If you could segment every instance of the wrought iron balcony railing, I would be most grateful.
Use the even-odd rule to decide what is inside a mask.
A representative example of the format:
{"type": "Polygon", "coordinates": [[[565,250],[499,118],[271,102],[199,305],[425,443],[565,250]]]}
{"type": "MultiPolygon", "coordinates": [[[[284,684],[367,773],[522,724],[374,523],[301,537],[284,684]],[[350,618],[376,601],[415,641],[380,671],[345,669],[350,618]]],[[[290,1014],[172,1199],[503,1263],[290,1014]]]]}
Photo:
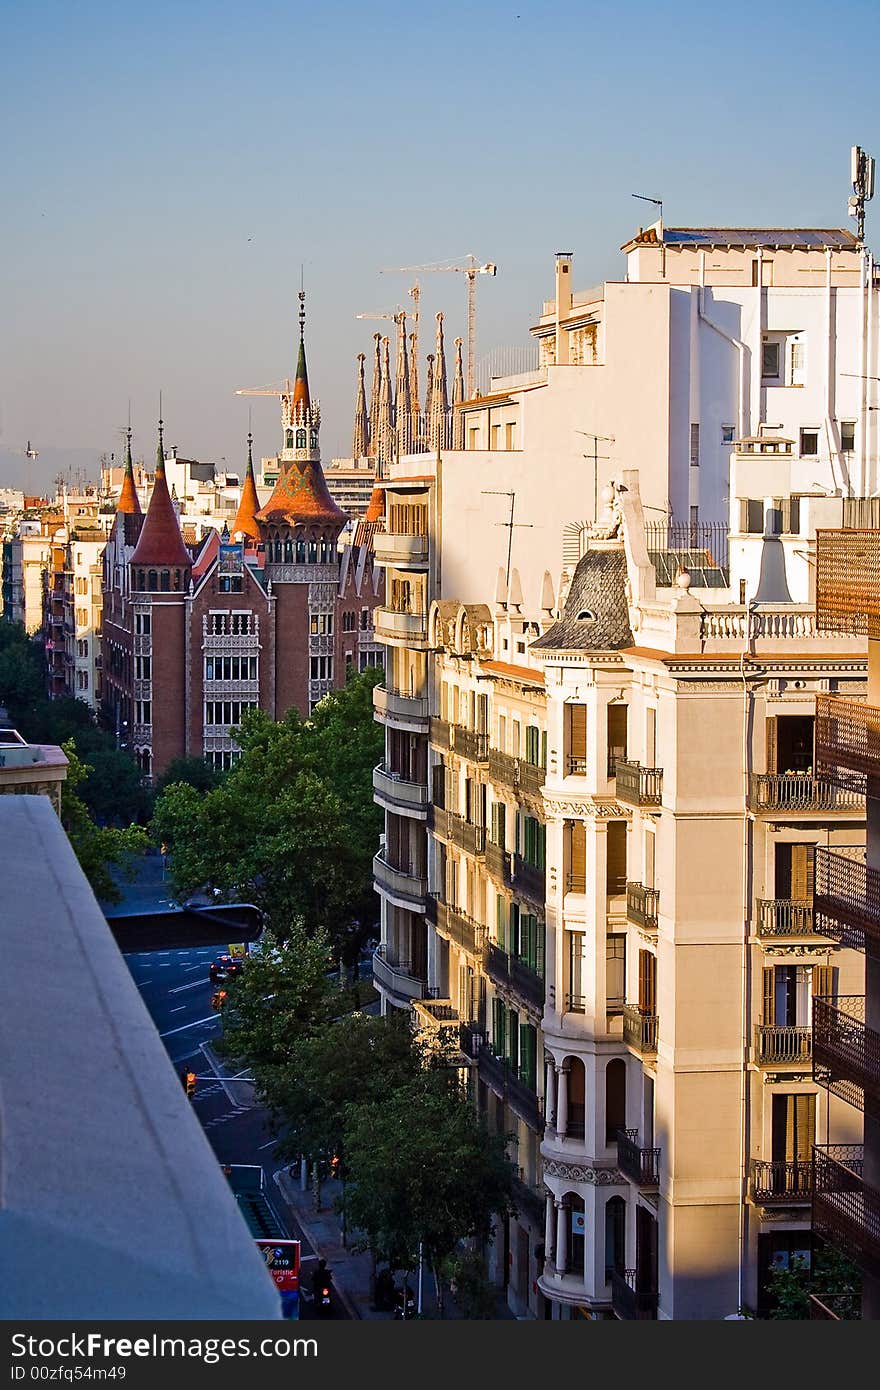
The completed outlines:
{"type": "Polygon", "coordinates": [[[449,840],[449,817],[447,812],[444,808],[432,803],[427,807],[427,823],[434,835],[444,840],[449,840]]]}
{"type": "Polygon", "coordinates": [[[545,869],[537,866],[524,859],[522,855],[514,852],[513,861],[512,888],[543,907],[545,900],[545,869]]]}
{"type": "Polygon", "coordinates": [[[626,883],[626,912],[627,920],[649,932],[656,933],[658,928],[659,890],[644,885],[638,882],[631,881],[626,883]]]}
{"type": "Polygon", "coordinates": [[[489,977],[497,984],[512,990],[522,999],[537,1009],[542,1009],[544,1004],[545,986],[543,976],[522,960],[505,952],[502,947],[490,941],[486,946],[484,964],[489,977]]]}
{"type": "Polygon", "coordinates": [[[862,1146],[848,1145],[813,1146],[814,1163],[812,1217],[813,1231],[875,1277],[880,1277],[880,1190],[866,1184],[862,1176],[862,1146]]]}
{"type": "Polygon", "coordinates": [[[574,755],[569,754],[566,758],[566,770],[568,775],[577,776],[584,776],[587,774],[588,760],[586,756],[574,755]]]}
{"type": "Polygon", "coordinates": [[[757,901],[757,935],[762,938],[811,936],[815,934],[813,903],[807,900],[774,899],[757,901]]]}
{"type": "Polygon", "coordinates": [[[485,854],[486,842],[486,830],[484,826],[475,825],[455,813],[448,813],[448,839],[471,855],[481,857],[485,854]]]}
{"type": "Polygon", "coordinates": [[[432,922],[440,932],[471,955],[482,956],[484,950],[486,935],[486,928],[458,908],[445,903],[431,893],[428,897],[428,920],[432,922]]]}
{"type": "Polygon", "coordinates": [[[649,806],[659,806],[661,802],[663,768],[647,768],[634,761],[618,758],[615,762],[616,794],[619,800],[636,807],[649,806]]]}
{"type": "Polygon", "coordinates": [[[865,1025],[865,996],[813,996],[813,1075],[817,1082],[859,1109],[864,1109],[866,1093],[880,1107],[880,1033],[865,1025]]]}
{"type": "Polygon", "coordinates": [[[839,846],[832,848],[817,846],[815,854],[815,874],[814,905],[817,932],[853,949],[864,950],[866,937],[880,943],[880,871],[867,865],[865,846],[839,846]]]}
{"type": "Polygon", "coordinates": [[[778,814],[797,812],[851,811],[864,813],[864,800],[856,793],[806,773],[784,773],[780,774],[751,774],[748,807],[755,813],[778,814]]]}
{"type": "Polygon", "coordinates": [[[623,1011],[623,1038],[625,1043],[641,1055],[651,1055],[657,1052],[658,1028],[658,1016],[642,1012],[637,1006],[625,1005],[623,1011]]]}
{"type": "Polygon", "coordinates": [[[449,727],[450,733],[450,748],[458,754],[476,763],[486,763],[488,759],[488,734],[484,732],[473,731],[452,723],[449,727]]]}
{"type": "Polygon", "coordinates": [[[533,794],[538,794],[546,779],[546,770],[521,758],[513,756],[494,748],[490,748],[488,755],[490,777],[515,791],[521,790],[533,794]]]}
{"type": "Polygon", "coordinates": [[[431,716],[429,723],[429,736],[431,744],[443,750],[449,750],[451,746],[450,724],[446,720],[431,716]]]}
{"type": "Polygon", "coordinates": [[[536,1091],[531,1083],[522,1077],[506,1058],[497,1056],[488,1042],[481,1048],[478,1058],[479,1076],[499,1095],[506,1100],[511,1107],[529,1126],[540,1134],[544,1124],[536,1091]]]}
{"type": "Polygon", "coordinates": [[[789,1025],[779,1026],[757,1025],[755,1032],[755,1059],[758,1064],[791,1064],[810,1062],[812,1054],[812,1033],[809,1027],[789,1025]]]}
{"type": "Polygon", "coordinates": [[[656,1188],[659,1184],[659,1164],[660,1148],[643,1148],[638,1144],[639,1130],[617,1130],[617,1161],[620,1168],[634,1183],[643,1188],[656,1188]]]}
{"type": "Polygon", "coordinates": [[[869,778],[875,782],[880,776],[880,709],[864,702],[835,695],[817,694],[816,701],[815,739],[817,773],[823,778],[860,795],[865,795],[869,778]]]}
{"type": "Polygon", "coordinates": [[[621,1320],[653,1320],[657,1319],[658,1301],[658,1291],[640,1288],[637,1270],[628,1269],[623,1272],[613,1270],[611,1275],[612,1297],[612,1309],[621,1320]]]}
{"type": "Polygon", "coordinates": [[[752,1160],[750,1166],[750,1189],[753,1201],[760,1204],[809,1202],[812,1192],[812,1160],[770,1161],[752,1160]]]}
{"type": "Polygon", "coordinates": [[[506,887],[512,887],[513,880],[512,857],[511,853],[502,848],[490,839],[487,840],[485,853],[487,870],[496,882],[506,887]]]}

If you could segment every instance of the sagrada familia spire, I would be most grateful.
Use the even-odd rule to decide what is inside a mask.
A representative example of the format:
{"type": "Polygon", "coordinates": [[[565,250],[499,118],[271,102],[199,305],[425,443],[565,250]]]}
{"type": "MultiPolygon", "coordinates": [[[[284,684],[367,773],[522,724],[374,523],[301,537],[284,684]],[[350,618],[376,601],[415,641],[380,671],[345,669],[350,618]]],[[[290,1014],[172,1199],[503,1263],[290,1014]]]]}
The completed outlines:
{"type": "Polygon", "coordinates": [[[393,457],[451,447],[463,449],[463,418],[452,408],[464,400],[462,340],[457,337],[451,407],[448,391],[442,311],[437,314],[436,351],[427,355],[424,411],[420,401],[416,332],[406,333],[406,313],[399,312],[393,317],[397,329],[395,377],[392,381],[390,366],[390,339],[375,332],[372,384],[368,409],[365,384],[365,353],[357,354],[357,386],[352,449],[354,458],[369,457],[376,459],[380,473],[393,457]]]}
{"type": "Polygon", "coordinates": [[[353,440],[353,456],[355,460],[369,455],[370,449],[370,418],[367,410],[365,390],[365,375],[364,370],[365,354],[359,353],[357,357],[358,365],[358,381],[353,440]]]}

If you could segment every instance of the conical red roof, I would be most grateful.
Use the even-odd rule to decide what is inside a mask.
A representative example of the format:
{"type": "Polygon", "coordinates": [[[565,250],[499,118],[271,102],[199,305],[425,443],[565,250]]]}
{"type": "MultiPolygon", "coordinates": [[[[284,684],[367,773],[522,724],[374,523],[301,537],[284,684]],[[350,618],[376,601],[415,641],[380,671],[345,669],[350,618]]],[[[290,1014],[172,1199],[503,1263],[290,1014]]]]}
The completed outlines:
{"type": "Polygon", "coordinates": [[[271,497],[257,515],[257,521],[282,523],[287,525],[323,523],[344,525],[347,517],[330,495],[320,464],[314,461],[295,461],[287,466],[278,479],[271,497]]]}
{"type": "Polygon", "coordinates": [[[377,522],[383,518],[385,507],[385,501],[384,490],[375,485],[372,491],[367,510],[363,519],[368,522],[377,522]]]}
{"type": "Polygon", "coordinates": [[[248,464],[240,502],[230,533],[234,539],[240,532],[251,540],[260,541],[261,535],[257,520],[260,505],[255,483],[252,458],[252,440],[249,434],[248,441],[248,464]]]}
{"type": "Polygon", "coordinates": [[[183,541],[176,513],[169,493],[165,474],[162,438],[160,429],[155,478],[152,494],[139,539],[131,560],[133,565],[156,565],[182,567],[192,566],[192,558],[183,541]]]}
{"type": "Polygon", "coordinates": [[[122,512],[128,514],[140,514],[142,510],[135,486],[133,475],[133,468],[130,443],[131,439],[131,432],[130,427],[127,433],[127,442],[124,477],[120,494],[117,504],[117,512],[122,512]]]}

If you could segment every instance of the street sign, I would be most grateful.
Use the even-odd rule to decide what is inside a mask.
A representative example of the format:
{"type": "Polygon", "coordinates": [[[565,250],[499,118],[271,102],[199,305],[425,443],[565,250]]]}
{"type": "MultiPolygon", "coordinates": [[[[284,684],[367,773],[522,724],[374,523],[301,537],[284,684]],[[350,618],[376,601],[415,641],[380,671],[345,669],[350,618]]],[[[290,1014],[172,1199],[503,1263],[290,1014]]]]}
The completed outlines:
{"type": "Polygon", "coordinates": [[[247,957],[248,952],[246,943],[235,943],[228,946],[228,954],[235,958],[243,958],[247,957]]]}

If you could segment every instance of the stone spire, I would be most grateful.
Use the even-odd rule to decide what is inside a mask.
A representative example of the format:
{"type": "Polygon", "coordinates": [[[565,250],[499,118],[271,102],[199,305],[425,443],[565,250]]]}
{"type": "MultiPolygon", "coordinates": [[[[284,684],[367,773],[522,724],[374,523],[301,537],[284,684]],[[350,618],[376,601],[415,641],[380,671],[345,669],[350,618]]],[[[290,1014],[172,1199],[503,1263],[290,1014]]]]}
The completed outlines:
{"type": "Polygon", "coordinates": [[[354,423],[353,446],[353,457],[355,461],[369,454],[370,450],[370,421],[366,405],[364,364],[366,355],[360,352],[357,356],[358,366],[358,383],[354,423]]]}
{"type": "Polygon", "coordinates": [[[259,542],[262,538],[256,518],[260,505],[256,488],[252,454],[252,434],[248,433],[248,455],[247,468],[240,501],[232,527],[233,538],[242,533],[248,541],[259,542]]]}
{"type": "Polygon", "coordinates": [[[375,451],[378,459],[380,476],[384,476],[383,469],[390,461],[393,455],[393,445],[394,423],[392,393],[390,371],[390,352],[389,339],[386,335],[382,340],[382,372],[379,396],[379,407],[377,433],[378,437],[375,451]]]}
{"type": "Polygon", "coordinates": [[[417,332],[412,332],[409,336],[410,340],[410,387],[411,409],[411,427],[412,447],[414,451],[420,450],[421,446],[422,425],[419,395],[418,365],[417,355],[418,337],[417,332]]]}
{"type": "Polygon", "coordinates": [[[431,415],[433,400],[433,378],[434,354],[430,353],[427,356],[425,406],[422,428],[422,437],[423,449],[427,450],[430,446],[431,415]]]}
{"type": "Polygon", "coordinates": [[[163,436],[163,423],[160,418],[159,426],[156,467],[153,490],[138,542],[131,560],[132,566],[161,566],[167,568],[191,567],[192,559],[183,541],[177,516],[168,488],[165,471],[163,436]]]}
{"type": "Polygon", "coordinates": [[[374,361],[369,418],[369,432],[370,450],[372,455],[377,454],[379,443],[379,402],[380,398],[382,369],[381,360],[381,334],[377,332],[374,335],[374,361]]]}
{"type": "Polygon", "coordinates": [[[124,476],[121,490],[117,505],[117,512],[129,514],[140,514],[142,510],[135,486],[131,450],[131,440],[132,432],[129,425],[127,433],[124,476]]]}
{"type": "Polygon", "coordinates": [[[395,403],[394,407],[397,433],[397,454],[402,455],[411,453],[413,448],[412,433],[412,417],[406,330],[406,314],[401,312],[397,317],[398,334],[395,403]]]}
{"type": "Polygon", "coordinates": [[[452,397],[452,448],[461,451],[464,447],[464,418],[463,411],[459,408],[464,400],[464,382],[462,352],[463,339],[457,336],[454,341],[455,349],[455,366],[452,397]]]}
{"type": "Polygon", "coordinates": [[[437,336],[433,377],[433,393],[429,419],[430,425],[429,447],[432,451],[449,446],[448,433],[449,409],[447,386],[443,329],[443,312],[437,312],[437,336]]]}

